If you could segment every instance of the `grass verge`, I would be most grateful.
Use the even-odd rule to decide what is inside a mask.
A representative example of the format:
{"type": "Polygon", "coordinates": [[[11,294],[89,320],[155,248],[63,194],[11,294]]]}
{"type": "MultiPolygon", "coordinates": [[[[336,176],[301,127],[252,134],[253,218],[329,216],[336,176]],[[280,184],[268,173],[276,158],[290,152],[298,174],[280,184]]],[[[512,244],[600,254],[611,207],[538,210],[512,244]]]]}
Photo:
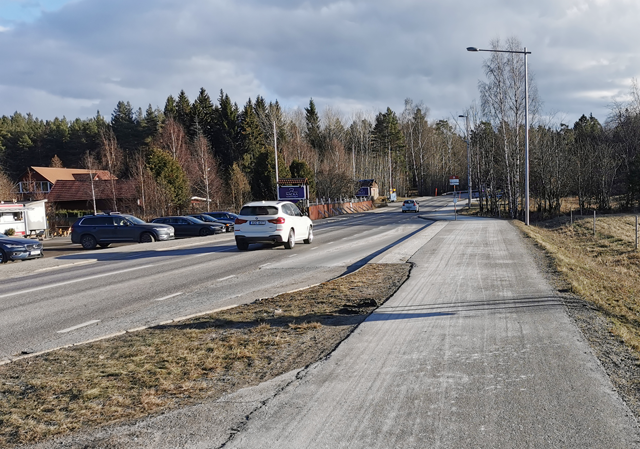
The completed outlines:
{"type": "Polygon", "coordinates": [[[205,399],[216,399],[227,393],[262,382],[294,369],[302,368],[326,356],[360,323],[377,307],[386,301],[409,276],[409,264],[382,265],[370,264],[351,274],[308,289],[282,295],[171,325],[160,326],[78,347],[59,350],[0,366],[0,446],[36,442],[92,426],[100,426],[139,418],[205,399]]]}
{"type": "Polygon", "coordinates": [[[594,305],[605,314],[611,325],[610,332],[632,349],[636,354],[640,354],[640,253],[634,249],[635,243],[635,216],[602,216],[597,219],[596,234],[593,234],[593,218],[576,219],[572,225],[561,219],[551,220],[527,227],[519,221],[513,221],[524,233],[530,237],[552,257],[557,270],[567,284],[568,289],[594,305]]]}

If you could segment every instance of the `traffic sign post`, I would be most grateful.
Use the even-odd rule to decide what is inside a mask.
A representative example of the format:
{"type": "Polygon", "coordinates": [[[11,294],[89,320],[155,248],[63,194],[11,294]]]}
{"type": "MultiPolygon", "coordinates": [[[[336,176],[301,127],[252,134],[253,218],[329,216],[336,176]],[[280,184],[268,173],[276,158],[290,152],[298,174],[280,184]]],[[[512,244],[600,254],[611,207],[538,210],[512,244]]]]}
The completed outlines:
{"type": "Polygon", "coordinates": [[[454,200],[453,198],[454,206],[454,215],[456,222],[457,220],[457,205],[456,188],[459,184],[459,178],[456,176],[450,176],[449,181],[450,185],[452,185],[454,189],[454,200]]]}

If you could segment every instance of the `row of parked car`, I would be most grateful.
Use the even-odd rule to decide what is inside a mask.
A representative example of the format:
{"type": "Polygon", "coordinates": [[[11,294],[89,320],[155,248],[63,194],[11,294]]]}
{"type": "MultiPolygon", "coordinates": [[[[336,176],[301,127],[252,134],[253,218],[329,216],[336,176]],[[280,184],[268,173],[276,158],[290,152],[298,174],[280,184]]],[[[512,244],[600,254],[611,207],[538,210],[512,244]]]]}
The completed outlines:
{"type": "Polygon", "coordinates": [[[71,242],[81,244],[84,249],[92,249],[98,246],[105,248],[113,243],[130,242],[148,242],[169,240],[178,237],[203,236],[217,234],[224,232],[234,232],[235,215],[229,212],[209,212],[184,216],[177,216],[159,217],[148,223],[132,215],[115,213],[82,216],[71,227],[71,242]]]}
{"type": "MultiPolygon", "coordinates": [[[[203,236],[235,231],[235,239],[238,250],[244,251],[253,243],[276,245],[283,245],[288,249],[293,248],[296,242],[313,243],[313,224],[309,217],[302,213],[294,203],[287,201],[262,201],[245,204],[238,215],[228,212],[210,212],[185,216],[170,216],[157,218],[148,223],[132,215],[116,213],[110,213],[82,216],[71,226],[71,242],[91,250],[99,246],[106,249],[111,243],[133,242],[140,243],[169,240],[179,237],[203,236]]],[[[36,240],[20,238],[9,238],[0,233],[0,264],[12,260],[24,260],[43,256],[43,244],[36,240]]]]}

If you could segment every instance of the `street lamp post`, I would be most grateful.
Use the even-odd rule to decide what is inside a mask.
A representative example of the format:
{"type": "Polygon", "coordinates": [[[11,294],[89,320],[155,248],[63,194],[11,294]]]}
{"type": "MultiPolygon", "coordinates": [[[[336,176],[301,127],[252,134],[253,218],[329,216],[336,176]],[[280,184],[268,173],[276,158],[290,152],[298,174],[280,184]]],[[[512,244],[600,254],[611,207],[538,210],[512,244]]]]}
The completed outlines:
{"type": "Polygon", "coordinates": [[[475,47],[467,47],[467,51],[474,52],[478,52],[482,51],[520,54],[524,54],[525,85],[525,212],[525,225],[529,226],[529,202],[530,198],[529,191],[529,175],[530,171],[529,164],[529,137],[528,114],[528,78],[527,55],[532,53],[527,51],[525,46],[523,51],[519,51],[486,49],[479,49],[475,47]]]}
{"type": "Polygon", "coordinates": [[[468,173],[468,208],[470,209],[471,205],[472,189],[472,185],[470,169],[470,147],[469,122],[469,118],[468,114],[466,115],[459,115],[460,118],[466,118],[466,135],[467,151],[468,173]]]}

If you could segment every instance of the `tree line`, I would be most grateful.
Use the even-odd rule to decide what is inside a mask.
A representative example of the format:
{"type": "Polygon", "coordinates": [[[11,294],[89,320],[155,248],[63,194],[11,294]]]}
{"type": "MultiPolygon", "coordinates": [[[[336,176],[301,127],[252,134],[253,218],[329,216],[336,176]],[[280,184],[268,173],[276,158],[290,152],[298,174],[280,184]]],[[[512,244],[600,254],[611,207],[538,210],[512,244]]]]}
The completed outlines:
{"type": "MultiPolygon", "coordinates": [[[[376,179],[383,196],[394,190],[400,195],[432,195],[450,190],[449,176],[458,175],[465,190],[467,182],[467,137],[469,141],[472,187],[480,192],[482,212],[490,215],[506,214],[514,218],[522,216],[524,203],[524,73],[521,55],[494,53],[483,64],[486,80],[479,83],[480,106],[473,105],[465,111],[472,125],[470,134],[453,119],[430,120],[428,106],[406,98],[403,111],[397,113],[390,108],[377,113],[357,112],[348,117],[331,108],[319,112],[312,97],[305,108],[284,110],[277,101],[267,102],[262,96],[247,100],[241,108],[222,89],[214,102],[203,87],[192,102],[184,91],[168,97],[163,108],[134,109],[129,102],[119,101],[108,119],[99,113],[94,118],[69,120],[63,117],[45,121],[18,112],[0,118],[0,197],[10,200],[16,179],[30,166],[105,169],[121,179],[131,179],[137,187],[142,215],[149,217],[187,210],[191,197],[201,197],[216,207],[236,210],[247,200],[276,199],[275,149],[277,145],[279,177],[308,178],[312,199],[352,197],[357,190],[357,179],[376,179]]],[[[615,197],[623,207],[633,207],[640,199],[640,93],[634,82],[629,102],[616,104],[604,124],[586,114],[572,125],[554,123],[541,115],[535,83],[530,79],[529,113],[531,119],[529,133],[531,170],[530,185],[532,204],[541,215],[558,215],[563,197],[576,196],[580,208],[612,209],[615,197]]],[[[521,49],[518,39],[510,38],[503,47],[499,40],[492,42],[493,48],[521,49]]]]}
{"type": "MultiPolygon", "coordinates": [[[[610,210],[615,207],[625,209],[636,207],[640,198],[640,95],[637,83],[633,81],[628,102],[615,102],[603,124],[590,114],[581,116],[572,126],[563,123],[553,124],[551,119],[540,114],[540,102],[534,80],[529,76],[529,119],[530,194],[533,211],[542,217],[560,215],[563,198],[577,197],[577,207],[582,213],[587,209],[610,210]]],[[[486,80],[479,83],[480,108],[471,107],[466,111],[473,124],[470,140],[472,185],[478,187],[482,194],[481,209],[491,215],[498,215],[502,212],[513,218],[522,217],[525,203],[525,147],[524,116],[525,112],[524,69],[521,54],[493,53],[483,64],[486,80]]],[[[492,49],[522,51],[522,46],[517,38],[510,38],[503,46],[499,39],[491,43],[492,49]]]]}
{"type": "MultiPolygon", "coordinates": [[[[331,108],[319,112],[312,98],[303,109],[283,110],[277,101],[268,102],[260,96],[247,100],[242,109],[221,90],[215,103],[203,87],[192,102],[182,90],[177,97],[169,95],[163,108],[134,109],[129,102],[119,101],[109,119],[98,113],[95,117],[70,121],[65,118],[44,121],[27,114],[18,113],[0,118],[0,159],[6,184],[10,185],[31,166],[53,166],[107,170],[119,178],[135,180],[144,215],[156,215],[185,210],[193,196],[210,200],[216,207],[238,209],[242,203],[252,199],[276,199],[275,148],[277,144],[279,177],[308,178],[312,198],[353,197],[358,188],[357,179],[376,179],[384,196],[393,189],[400,194],[428,194],[447,189],[448,176],[461,168],[463,142],[448,121],[428,122],[428,108],[406,100],[405,109],[399,116],[389,108],[375,115],[359,113],[348,119],[331,108]]],[[[11,198],[11,193],[4,191],[3,198],[11,198]]]]}

